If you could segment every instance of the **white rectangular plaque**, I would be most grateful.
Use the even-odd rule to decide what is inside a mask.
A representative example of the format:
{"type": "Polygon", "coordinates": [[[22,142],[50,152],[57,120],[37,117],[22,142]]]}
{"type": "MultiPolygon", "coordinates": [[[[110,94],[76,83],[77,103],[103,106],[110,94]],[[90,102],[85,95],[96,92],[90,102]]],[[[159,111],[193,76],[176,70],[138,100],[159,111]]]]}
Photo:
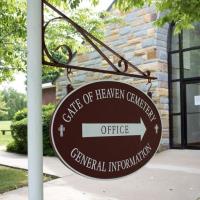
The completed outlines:
{"type": "Polygon", "coordinates": [[[194,96],[194,102],[195,106],[196,106],[200,105],[200,95],[196,96],[194,96]]]}
{"type": "Polygon", "coordinates": [[[140,135],[142,140],[146,130],[146,128],[142,120],[141,119],[140,123],[83,123],[82,126],[82,136],[83,138],[96,137],[104,137],[123,136],[131,136],[140,135]]]}

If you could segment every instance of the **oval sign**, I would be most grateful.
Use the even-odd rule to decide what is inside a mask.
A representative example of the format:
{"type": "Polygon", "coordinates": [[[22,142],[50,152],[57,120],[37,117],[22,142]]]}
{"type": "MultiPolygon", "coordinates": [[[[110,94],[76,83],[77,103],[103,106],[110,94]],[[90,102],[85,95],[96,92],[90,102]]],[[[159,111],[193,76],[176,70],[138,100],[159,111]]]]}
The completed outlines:
{"type": "Polygon", "coordinates": [[[157,150],[161,137],[161,120],[157,109],[148,96],[139,90],[127,84],[113,81],[104,81],[102,82],[97,82],[86,85],[72,92],[63,99],[58,106],[53,115],[51,126],[51,138],[53,146],[58,156],[65,165],[74,171],[80,174],[96,178],[102,178],[104,179],[121,177],[129,174],[137,170],[147,163],[157,150]]]}

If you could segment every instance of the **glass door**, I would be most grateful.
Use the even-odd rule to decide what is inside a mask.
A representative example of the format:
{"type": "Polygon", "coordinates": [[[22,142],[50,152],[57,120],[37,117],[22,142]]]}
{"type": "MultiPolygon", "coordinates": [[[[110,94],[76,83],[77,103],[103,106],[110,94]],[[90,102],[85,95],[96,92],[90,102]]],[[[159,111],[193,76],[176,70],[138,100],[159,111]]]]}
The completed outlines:
{"type": "Polygon", "coordinates": [[[186,83],[185,87],[186,89],[186,111],[185,115],[186,125],[185,127],[186,131],[186,146],[189,148],[200,148],[200,82],[193,82],[191,83],[186,83]]]}

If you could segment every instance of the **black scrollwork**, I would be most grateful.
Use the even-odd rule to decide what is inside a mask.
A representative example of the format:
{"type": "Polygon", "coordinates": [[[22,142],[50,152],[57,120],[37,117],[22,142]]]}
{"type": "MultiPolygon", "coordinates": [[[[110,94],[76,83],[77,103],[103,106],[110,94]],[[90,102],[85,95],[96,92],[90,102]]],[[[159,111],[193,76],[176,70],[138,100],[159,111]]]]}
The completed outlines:
{"type": "MultiPolygon", "coordinates": [[[[45,0],[43,0],[43,4],[44,4],[57,13],[60,17],[57,17],[50,20],[43,26],[43,50],[46,55],[50,61],[50,62],[45,61],[44,56],[43,54],[43,63],[46,64],[53,66],[68,68],[81,70],[97,72],[113,74],[120,75],[135,77],[140,78],[144,78],[149,80],[153,79],[157,79],[155,77],[151,77],[147,74],[143,72],[134,65],[128,61],[104,43],[90,33],[84,29],[63,13],[48,2],[45,0]],[[115,71],[109,71],[101,69],[95,69],[84,67],[69,65],[69,63],[72,59],[73,53],[72,55],[72,50],[66,44],[62,44],[57,46],[54,51],[55,52],[62,48],[66,51],[66,59],[64,63],[57,59],[51,54],[46,45],[45,40],[45,33],[48,26],[51,23],[56,20],[63,20],[71,25],[77,32],[81,34],[86,41],[100,54],[113,69],[115,71]],[[96,44],[100,45],[101,46],[117,57],[118,61],[117,60],[117,65],[112,62],[107,56],[96,44]],[[127,72],[129,67],[133,68],[133,69],[139,73],[140,74],[129,74],[125,72],[127,72]]],[[[43,22],[44,24],[44,19],[43,22]]]]}
{"type": "MultiPolygon", "coordinates": [[[[56,59],[55,56],[52,55],[49,51],[47,47],[45,39],[45,35],[47,28],[49,25],[51,23],[57,20],[66,20],[62,17],[58,17],[54,18],[48,21],[43,28],[43,35],[44,33],[43,40],[43,48],[46,55],[50,61],[56,64],[64,64],[59,61],[61,60],[56,59]]],[[[66,59],[64,63],[65,64],[69,64],[72,59],[72,55],[73,57],[72,51],[70,47],[64,44],[62,44],[58,46],[54,49],[54,53],[55,52],[62,48],[63,50],[64,48],[67,53],[66,58],[66,59]]]]}
{"type": "Polygon", "coordinates": [[[66,62],[64,63],[66,64],[70,63],[72,59],[73,53],[72,55],[72,51],[70,47],[66,45],[60,45],[54,50],[56,51],[60,49],[60,48],[64,48],[68,53],[68,58],[66,62]]]}
{"type": "Polygon", "coordinates": [[[122,58],[122,60],[121,58],[118,62],[118,66],[119,68],[117,69],[121,69],[123,70],[119,70],[125,73],[126,71],[127,73],[128,67],[128,62],[122,58]]]}

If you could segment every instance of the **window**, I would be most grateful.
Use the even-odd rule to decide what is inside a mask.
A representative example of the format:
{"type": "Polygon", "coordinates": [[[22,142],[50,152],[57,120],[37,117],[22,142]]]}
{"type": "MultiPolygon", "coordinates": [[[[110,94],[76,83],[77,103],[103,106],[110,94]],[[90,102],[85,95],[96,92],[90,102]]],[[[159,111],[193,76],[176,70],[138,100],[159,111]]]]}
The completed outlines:
{"type": "Polygon", "coordinates": [[[179,35],[174,35],[173,31],[175,31],[172,24],[170,28],[169,39],[168,63],[169,67],[169,90],[170,106],[169,104],[170,112],[170,143],[172,148],[186,148],[190,146],[188,145],[194,144],[200,149],[200,127],[196,121],[200,119],[195,116],[200,116],[200,105],[195,105],[195,110],[190,110],[191,102],[194,102],[194,97],[200,95],[200,30],[200,23],[196,23],[194,29],[190,30],[183,30],[179,35]]]}

